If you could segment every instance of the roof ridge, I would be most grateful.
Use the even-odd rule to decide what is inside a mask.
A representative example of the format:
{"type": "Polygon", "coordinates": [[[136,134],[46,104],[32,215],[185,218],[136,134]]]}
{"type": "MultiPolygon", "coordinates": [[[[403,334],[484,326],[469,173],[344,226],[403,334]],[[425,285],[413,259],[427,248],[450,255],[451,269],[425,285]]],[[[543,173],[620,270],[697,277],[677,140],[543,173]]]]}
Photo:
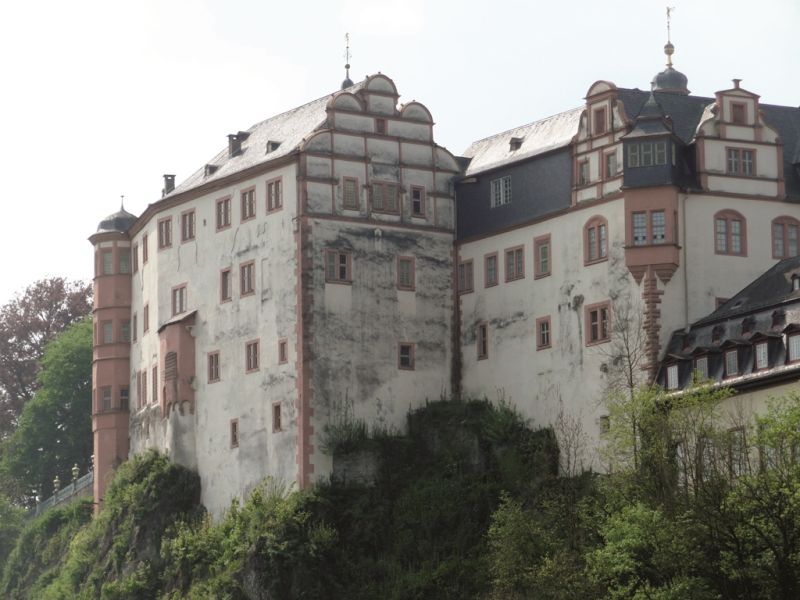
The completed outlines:
{"type": "Polygon", "coordinates": [[[560,116],[565,114],[584,109],[584,105],[565,110],[531,122],[513,127],[498,133],[493,134],[486,137],[475,140],[470,143],[470,147],[481,142],[483,142],[505,135],[515,130],[531,126],[560,116]]]}

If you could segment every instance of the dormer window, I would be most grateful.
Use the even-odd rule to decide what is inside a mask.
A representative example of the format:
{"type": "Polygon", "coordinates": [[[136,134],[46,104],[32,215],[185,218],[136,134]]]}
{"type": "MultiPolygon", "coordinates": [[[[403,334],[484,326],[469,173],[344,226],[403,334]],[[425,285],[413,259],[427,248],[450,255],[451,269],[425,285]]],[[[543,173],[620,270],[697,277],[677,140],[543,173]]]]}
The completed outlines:
{"type": "Polygon", "coordinates": [[[755,369],[757,370],[766,369],[768,366],[768,344],[765,340],[764,342],[760,342],[755,345],[755,369]]]}
{"type": "Polygon", "coordinates": [[[512,192],[511,177],[509,176],[504,177],[492,180],[490,184],[491,194],[490,204],[492,208],[494,208],[511,202],[512,192]]]}
{"type": "Polygon", "coordinates": [[[667,165],[667,141],[660,141],[658,142],[648,142],[630,143],[627,148],[628,158],[628,167],[643,167],[667,165]]]}
{"type": "Polygon", "coordinates": [[[712,342],[719,342],[724,334],[724,326],[720,325],[716,325],[712,330],[712,342]]]}
{"type": "Polygon", "coordinates": [[[753,330],[755,323],[755,319],[751,316],[744,319],[741,324],[741,331],[742,335],[749,333],[753,330]]]}
{"type": "Polygon", "coordinates": [[[518,150],[521,146],[524,138],[518,137],[512,137],[509,142],[509,147],[510,151],[514,151],[518,150]]]}
{"type": "Polygon", "coordinates": [[[270,140],[271,141],[267,141],[266,148],[266,153],[270,153],[273,152],[279,148],[281,144],[282,143],[278,141],[274,141],[270,140]]]}
{"type": "Polygon", "coordinates": [[[727,174],[731,175],[748,176],[753,176],[755,173],[754,165],[755,155],[754,151],[750,149],[734,148],[727,148],[727,174]]]}
{"type": "Polygon", "coordinates": [[[788,336],[787,347],[788,345],[788,362],[794,362],[800,360],[800,334],[794,334],[788,336]]]}
{"type": "Polygon", "coordinates": [[[678,372],[678,364],[672,364],[667,367],[666,380],[666,388],[669,390],[674,390],[679,387],[678,372]]]}
{"type": "Polygon", "coordinates": [[[593,131],[594,135],[604,135],[607,131],[607,112],[606,107],[602,107],[594,109],[593,114],[593,131]]]}
{"type": "Polygon", "coordinates": [[[700,356],[695,359],[695,371],[699,379],[703,380],[708,379],[709,375],[708,360],[708,356],[700,356]]]}
{"type": "Polygon", "coordinates": [[[204,168],[204,177],[208,177],[212,175],[218,170],[218,165],[206,164],[204,168]]]}
{"type": "Polygon", "coordinates": [[[786,318],[784,309],[779,309],[772,312],[772,327],[774,328],[779,327],[785,324],[785,320],[786,318]]]}
{"type": "Polygon", "coordinates": [[[739,374],[738,361],[738,349],[732,349],[725,352],[725,374],[726,378],[730,378],[739,374]]]}

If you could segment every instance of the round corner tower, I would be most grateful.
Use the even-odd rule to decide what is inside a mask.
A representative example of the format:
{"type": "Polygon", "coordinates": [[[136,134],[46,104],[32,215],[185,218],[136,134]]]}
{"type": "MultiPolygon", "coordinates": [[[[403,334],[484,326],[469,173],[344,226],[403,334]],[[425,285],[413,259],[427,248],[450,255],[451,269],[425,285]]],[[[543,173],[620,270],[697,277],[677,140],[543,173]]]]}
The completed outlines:
{"type": "Polygon", "coordinates": [[[137,219],[122,208],[101,221],[96,232],[88,239],[94,246],[93,326],[92,407],[94,461],[94,497],[95,513],[101,507],[107,484],[115,468],[129,456],[129,412],[132,260],[130,239],[127,232],[137,219]]]}

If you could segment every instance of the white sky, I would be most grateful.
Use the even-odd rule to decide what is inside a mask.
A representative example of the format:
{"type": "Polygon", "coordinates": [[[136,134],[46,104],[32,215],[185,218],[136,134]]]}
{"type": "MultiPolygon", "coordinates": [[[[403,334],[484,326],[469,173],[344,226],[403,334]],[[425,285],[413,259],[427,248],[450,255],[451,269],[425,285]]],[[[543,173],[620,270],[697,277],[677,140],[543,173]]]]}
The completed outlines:
{"type": "MultiPolygon", "coordinates": [[[[415,99],[427,105],[436,120],[435,139],[457,155],[474,140],[580,105],[589,85],[602,78],[621,86],[648,89],[653,75],[664,67],[665,3],[652,0],[517,0],[311,0],[288,2],[157,0],[44,0],[5,2],[0,27],[0,173],[4,174],[2,191],[0,304],[38,278],[57,275],[90,279],[93,253],[87,239],[102,218],[118,209],[121,193],[127,209],[137,215],[160,197],[163,173],[175,173],[180,182],[227,144],[226,136],[265,118],[337,90],[343,76],[344,32],[351,32],[352,80],[380,71],[395,79],[403,101],[415,99]]],[[[669,0],[678,7],[673,16],[672,39],[676,47],[675,66],[688,76],[690,90],[703,96],[731,87],[731,77],[743,78],[742,86],[761,95],[763,103],[800,105],[800,2],[796,0],[669,0]]]]}

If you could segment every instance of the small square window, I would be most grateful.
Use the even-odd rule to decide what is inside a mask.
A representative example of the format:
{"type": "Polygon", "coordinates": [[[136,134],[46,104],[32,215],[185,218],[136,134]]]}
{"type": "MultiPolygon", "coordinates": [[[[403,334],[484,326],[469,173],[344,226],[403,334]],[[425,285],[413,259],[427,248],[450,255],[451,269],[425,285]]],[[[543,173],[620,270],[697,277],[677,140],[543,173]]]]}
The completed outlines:
{"type": "Polygon", "coordinates": [[[272,404],[272,432],[278,432],[282,431],[281,408],[281,404],[278,402],[272,404]]]}
{"type": "Polygon", "coordinates": [[[402,290],[413,291],[415,288],[415,259],[412,257],[398,257],[397,262],[397,289],[402,290]]]}
{"type": "Polygon", "coordinates": [[[216,382],[220,380],[220,356],[219,351],[215,351],[208,354],[208,382],[211,383],[216,382]]]}
{"type": "Polygon", "coordinates": [[[415,370],[415,346],[413,343],[401,342],[398,348],[398,368],[406,370],[415,370]]]}
{"type": "Polygon", "coordinates": [[[333,250],[326,250],[325,255],[325,265],[326,281],[330,283],[351,283],[351,256],[350,252],[333,250]]]}
{"type": "Polygon", "coordinates": [[[246,372],[251,372],[259,370],[260,356],[259,340],[254,340],[256,341],[247,342],[245,347],[246,361],[246,372]]]}
{"type": "Polygon", "coordinates": [[[746,124],[746,104],[744,103],[732,102],[730,106],[731,106],[731,120],[733,124],[739,124],[741,125],[746,124]]]}
{"type": "Polygon", "coordinates": [[[239,446],[239,424],[238,419],[232,419],[230,422],[230,447],[235,448],[239,446]]]}

